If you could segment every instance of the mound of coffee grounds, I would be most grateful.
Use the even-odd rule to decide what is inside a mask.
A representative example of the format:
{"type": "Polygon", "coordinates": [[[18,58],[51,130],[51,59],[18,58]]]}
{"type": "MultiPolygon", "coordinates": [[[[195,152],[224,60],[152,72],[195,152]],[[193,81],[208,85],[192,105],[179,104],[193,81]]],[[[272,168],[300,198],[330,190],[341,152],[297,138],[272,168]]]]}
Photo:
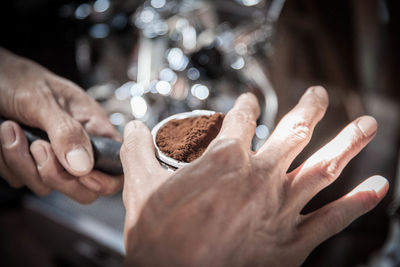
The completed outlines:
{"type": "Polygon", "coordinates": [[[220,130],[225,114],[216,113],[210,116],[203,116],[181,119],[180,120],[176,119],[168,122],[161,128],[159,130],[156,137],[156,143],[160,150],[166,155],[182,162],[190,162],[200,157],[212,140],[216,137],[220,130]]]}

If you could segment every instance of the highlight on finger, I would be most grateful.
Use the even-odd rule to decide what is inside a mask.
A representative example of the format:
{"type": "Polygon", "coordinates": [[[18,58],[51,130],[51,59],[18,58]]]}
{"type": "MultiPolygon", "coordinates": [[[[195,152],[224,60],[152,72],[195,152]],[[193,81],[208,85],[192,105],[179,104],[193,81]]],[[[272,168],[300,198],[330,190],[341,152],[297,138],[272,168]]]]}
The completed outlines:
{"type": "Polygon", "coordinates": [[[352,197],[361,192],[366,192],[368,191],[375,192],[378,198],[378,199],[382,199],[386,194],[389,188],[389,184],[386,178],[385,178],[381,176],[377,175],[369,178],[363,182],[346,195],[345,198],[349,198],[352,197]]]}
{"type": "Polygon", "coordinates": [[[377,124],[375,118],[368,116],[364,116],[357,119],[348,125],[331,141],[315,153],[299,167],[290,173],[288,175],[291,182],[291,193],[292,199],[289,200],[301,210],[307,202],[317,194],[321,190],[336,180],[342,171],[352,158],[356,156],[373,138],[377,130],[377,124]]]}
{"type": "Polygon", "coordinates": [[[314,247],[333,235],[343,230],[353,221],[374,208],[384,197],[388,191],[389,187],[388,181],[383,176],[372,176],[363,182],[346,195],[335,201],[311,213],[304,216],[304,223],[301,224],[300,230],[309,238],[305,238],[305,242],[311,243],[314,247]]]}

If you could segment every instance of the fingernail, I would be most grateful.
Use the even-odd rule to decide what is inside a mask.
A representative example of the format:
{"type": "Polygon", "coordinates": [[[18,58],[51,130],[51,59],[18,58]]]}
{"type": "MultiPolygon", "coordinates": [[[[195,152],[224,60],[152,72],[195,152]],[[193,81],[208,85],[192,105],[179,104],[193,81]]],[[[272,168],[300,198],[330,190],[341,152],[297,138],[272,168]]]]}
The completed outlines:
{"type": "MultiPolygon", "coordinates": [[[[246,93],[241,94],[238,98],[237,100],[242,99],[245,100],[243,99],[251,98],[255,98],[255,95],[254,94],[250,92],[246,92],[246,93]]],[[[239,101],[236,101],[236,102],[237,103],[239,101]]]]}
{"type": "Polygon", "coordinates": [[[311,88],[311,92],[318,96],[319,97],[323,99],[325,99],[327,95],[326,91],[323,87],[319,86],[314,86],[311,88]]]}
{"type": "Polygon", "coordinates": [[[387,181],[384,177],[376,175],[370,178],[369,182],[374,191],[375,191],[379,196],[381,192],[382,194],[383,189],[387,186],[388,182],[387,181]]]}
{"type": "Polygon", "coordinates": [[[367,136],[369,136],[375,133],[377,129],[377,124],[376,120],[372,117],[368,116],[363,116],[357,123],[357,124],[360,130],[367,136]]]}
{"type": "Polygon", "coordinates": [[[48,157],[46,149],[41,145],[37,145],[32,149],[32,153],[38,168],[41,168],[47,160],[48,157]]]}
{"type": "Polygon", "coordinates": [[[254,95],[254,94],[250,92],[247,92],[241,95],[243,97],[253,97],[254,95]]]}
{"type": "Polygon", "coordinates": [[[378,196],[380,197],[384,194],[386,193],[387,184],[388,184],[387,180],[383,177],[378,175],[369,178],[356,188],[349,194],[349,196],[353,195],[359,192],[370,191],[375,191],[378,196]]]}
{"type": "Polygon", "coordinates": [[[91,158],[87,152],[84,148],[81,147],[70,151],[66,154],[66,158],[68,163],[71,168],[72,169],[78,172],[82,172],[89,171],[92,167],[92,163],[91,158]]]}
{"type": "Polygon", "coordinates": [[[135,121],[131,121],[125,126],[124,133],[124,139],[125,139],[133,132],[138,129],[139,129],[139,127],[143,126],[143,123],[139,121],[133,120],[135,121]]]}
{"type": "Polygon", "coordinates": [[[3,146],[8,147],[12,146],[16,141],[16,135],[13,127],[8,123],[4,123],[6,124],[1,125],[1,137],[3,145],[3,146]]]}
{"type": "Polygon", "coordinates": [[[85,177],[80,178],[81,182],[87,187],[91,190],[96,192],[100,191],[102,187],[100,183],[94,178],[89,176],[85,177]]]}

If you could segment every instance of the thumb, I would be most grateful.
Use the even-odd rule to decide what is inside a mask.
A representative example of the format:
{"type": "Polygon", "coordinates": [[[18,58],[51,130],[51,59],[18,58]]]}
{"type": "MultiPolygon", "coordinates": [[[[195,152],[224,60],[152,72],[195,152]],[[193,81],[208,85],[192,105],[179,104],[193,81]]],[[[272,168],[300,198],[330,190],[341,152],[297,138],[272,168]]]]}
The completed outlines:
{"type": "Polygon", "coordinates": [[[121,160],[124,171],[124,177],[123,200],[126,210],[125,229],[129,229],[135,224],[138,217],[144,204],[148,198],[170,175],[168,171],[161,167],[155,156],[154,147],[151,134],[148,128],[141,121],[131,121],[126,126],[124,132],[124,141],[121,150],[121,160]]]}
{"type": "Polygon", "coordinates": [[[53,150],[57,158],[63,167],[71,174],[75,176],[82,176],[88,174],[92,169],[94,165],[94,160],[91,142],[88,135],[81,124],[59,108],[55,108],[45,118],[41,120],[42,127],[47,133],[53,150]]]}
{"type": "Polygon", "coordinates": [[[121,150],[121,160],[125,176],[125,185],[137,191],[136,193],[142,195],[147,195],[149,191],[163,179],[159,176],[164,176],[169,173],[161,167],[155,156],[155,152],[151,133],[147,127],[140,121],[131,121],[126,126],[124,132],[124,141],[121,150]]]}

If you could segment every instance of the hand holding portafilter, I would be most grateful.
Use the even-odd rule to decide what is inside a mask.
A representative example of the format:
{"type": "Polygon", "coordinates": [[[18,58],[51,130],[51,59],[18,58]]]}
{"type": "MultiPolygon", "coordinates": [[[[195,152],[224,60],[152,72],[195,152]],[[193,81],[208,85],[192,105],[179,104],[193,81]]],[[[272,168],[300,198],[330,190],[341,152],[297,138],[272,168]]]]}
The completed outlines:
{"type": "MultiPolygon", "coordinates": [[[[0,48],[0,115],[11,120],[3,122],[0,127],[1,152],[0,157],[0,175],[13,187],[27,186],[38,195],[45,195],[55,189],[82,203],[89,203],[95,200],[100,195],[109,195],[118,191],[122,185],[122,177],[114,177],[94,169],[97,152],[101,152],[104,142],[117,143],[102,138],[106,137],[120,142],[120,136],[111,124],[101,107],[80,88],[75,84],[52,73],[38,64],[20,57],[0,48]],[[43,137],[48,137],[48,141],[38,140],[29,143],[20,125],[25,125],[42,130],[46,133],[43,137]],[[102,137],[100,142],[97,138],[91,140],[89,135],[102,137]]],[[[108,163],[112,161],[108,160],[101,165],[108,163]]]]}
{"type": "Polygon", "coordinates": [[[376,120],[368,116],[360,117],[343,129],[341,133],[292,172],[287,173],[290,164],[310,140],[313,129],[325,113],[328,103],[327,91],[320,87],[311,87],[302,97],[296,107],[283,118],[265,144],[256,152],[250,151],[250,145],[256,126],[256,119],[259,113],[257,101],[253,95],[246,94],[239,97],[233,109],[226,115],[220,132],[200,158],[172,173],[162,168],[154,156],[152,137],[148,129],[139,121],[130,122],[126,127],[124,141],[120,152],[125,175],[123,198],[126,209],[125,237],[127,256],[125,266],[298,266],[318,244],[343,229],[352,221],[373,208],[384,196],[388,189],[387,180],[380,176],[374,176],[366,180],[345,196],[309,214],[300,214],[301,210],[312,197],[335,180],[346,165],[375,135],[377,128],[376,120]]]}

